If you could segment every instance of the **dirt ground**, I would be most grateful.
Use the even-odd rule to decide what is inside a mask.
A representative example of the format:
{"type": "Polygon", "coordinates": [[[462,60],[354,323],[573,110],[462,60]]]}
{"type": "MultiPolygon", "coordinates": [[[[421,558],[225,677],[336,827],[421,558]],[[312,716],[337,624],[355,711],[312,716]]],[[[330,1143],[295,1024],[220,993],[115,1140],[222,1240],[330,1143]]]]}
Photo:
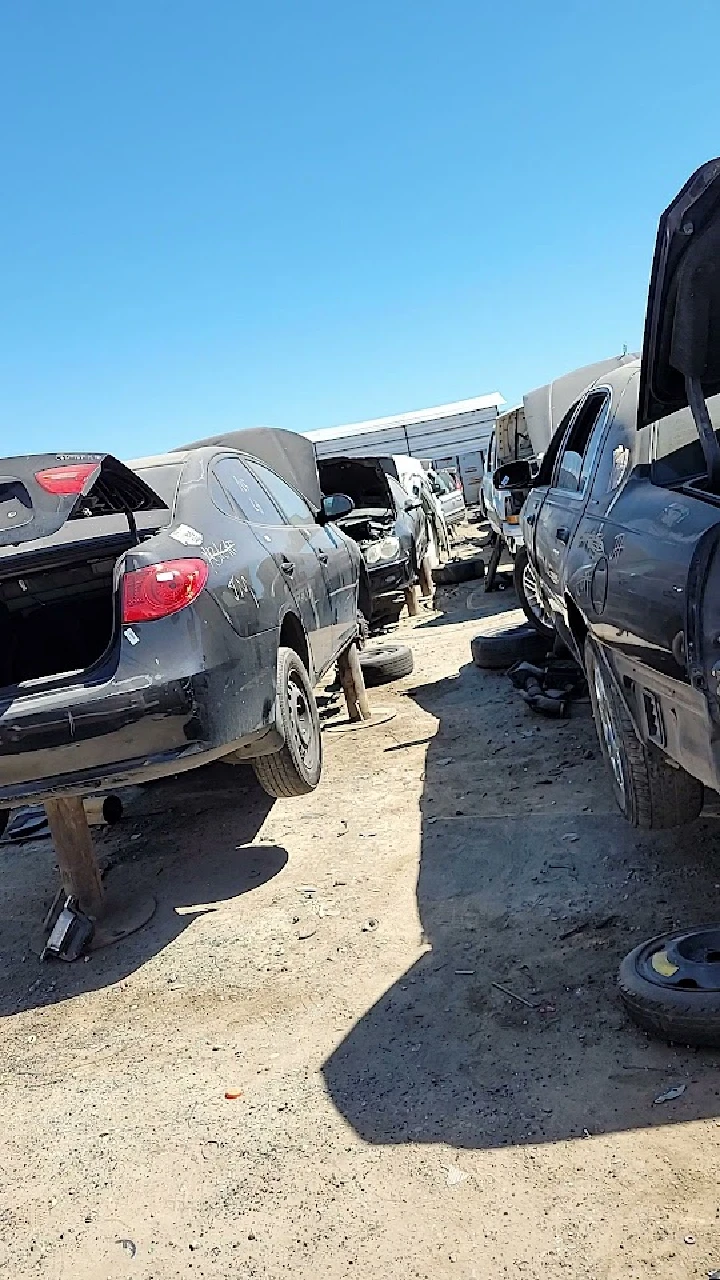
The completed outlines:
{"type": "MultiPolygon", "coordinates": [[[[400,626],[416,657],[413,676],[369,695],[391,718],[365,729],[326,732],[324,781],[311,798],[271,804],[246,769],[222,765],[144,790],[121,825],[99,841],[110,884],[124,876],[136,895],[151,889],[159,903],[153,922],[132,938],[73,965],[39,964],[31,942],[56,885],[50,841],[1,846],[0,1012],[3,1016],[0,1277],[92,1280],[228,1277],[541,1278],[703,1277],[720,1264],[720,1083],[717,1054],[678,1050],[650,1041],[627,1021],[613,987],[618,961],[634,942],[674,924],[699,922],[715,914],[717,804],[690,828],[660,835],[638,834],[617,815],[586,703],[575,704],[570,721],[543,720],[527,710],[502,674],[481,672],[470,663],[470,641],[488,615],[517,607],[511,590],[490,595],[474,582],[438,595],[436,609],[400,626]],[[678,1083],[688,1085],[681,1099],[656,1106],[653,1100],[678,1083]]],[[[326,694],[324,714],[339,709],[326,694]]]]}

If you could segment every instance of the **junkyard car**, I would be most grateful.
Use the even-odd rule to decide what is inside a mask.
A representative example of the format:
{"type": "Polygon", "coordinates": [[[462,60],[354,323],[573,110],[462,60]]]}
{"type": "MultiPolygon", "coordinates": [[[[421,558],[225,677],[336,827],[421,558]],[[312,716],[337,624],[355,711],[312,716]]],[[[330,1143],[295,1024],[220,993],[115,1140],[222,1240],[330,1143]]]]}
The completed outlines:
{"type": "Polygon", "coordinates": [[[522,514],[523,531],[543,601],[560,634],[585,667],[601,746],[610,766],[617,802],[630,821],[640,826],[671,826],[693,819],[703,804],[703,785],[720,791],[720,336],[720,160],[714,160],[695,173],[661,218],[652,270],[642,358],[598,379],[568,411],[552,440],[522,514]]]}
{"type": "Polygon", "coordinates": [[[326,495],[345,494],[354,502],[354,510],[336,522],[344,533],[356,542],[362,554],[364,566],[360,587],[360,608],[369,624],[378,625],[397,620],[403,607],[405,589],[418,582],[420,567],[429,547],[428,526],[421,498],[408,494],[395,477],[393,458],[367,458],[339,457],[318,460],[321,490],[326,495]]]}
{"type": "Polygon", "coordinates": [[[239,432],[127,466],[104,454],[61,454],[3,459],[0,465],[0,807],[154,779],[224,756],[252,761],[262,786],[273,795],[303,794],[318,784],[322,749],[313,685],[356,635],[360,557],[356,547],[329,520],[353,507],[348,498],[321,499],[312,448],[303,438],[284,431],[239,432]]]}

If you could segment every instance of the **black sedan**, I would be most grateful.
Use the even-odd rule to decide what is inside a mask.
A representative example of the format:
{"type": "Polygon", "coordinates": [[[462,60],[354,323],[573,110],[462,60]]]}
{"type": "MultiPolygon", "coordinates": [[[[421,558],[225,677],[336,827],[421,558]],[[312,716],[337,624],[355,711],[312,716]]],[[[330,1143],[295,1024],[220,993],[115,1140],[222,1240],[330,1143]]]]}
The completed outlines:
{"type": "MultiPolygon", "coordinates": [[[[635,825],[662,827],[686,822],[700,813],[704,785],[720,791],[720,332],[720,160],[714,160],[694,174],[661,219],[653,265],[642,358],[601,378],[570,408],[554,436],[522,514],[525,541],[543,606],[587,673],[596,724],[621,810],[635,825]]],[[[509,482],[520,481],[520,462],[510,469],[509,482]]]]}
{"type": "Polygon", "coordinates": [[[360,607],[367,621],[375,626],[397,621],[403,606],[405,591],[419,581],[420,568],[429,548],[428,525],[421,498],[408,495],[399,482],[395,465],[391,457],[336,457],[317,461],[321,488],[326,495],[343,493],[352,499],[354,510],[338,520],[339,527],[360,547],[364,563],[360,594],[360,607]]]}
{"type": "Polygon", "coordinates": [[[127,466],[104,454],[62,454],[3,459],[0,469],[0,806],[6,809],[28,801],[96,791],[169,775],[221,757],[251,760],[261,784],[272,796],[302,795],[317,786],[321,770],[321,742],[313,686],[357,635],[360,553],[331,520],[350,511],[353,504],[341,495],[322,501],[311,445],[291,432],[238,432],[127,466]]]}

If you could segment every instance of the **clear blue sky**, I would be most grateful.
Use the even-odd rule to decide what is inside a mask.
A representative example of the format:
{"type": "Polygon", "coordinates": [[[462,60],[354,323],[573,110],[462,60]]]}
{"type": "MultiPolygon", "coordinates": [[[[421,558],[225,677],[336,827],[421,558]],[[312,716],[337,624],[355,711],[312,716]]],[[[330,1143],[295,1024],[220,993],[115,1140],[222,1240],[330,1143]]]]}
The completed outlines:
{"type": "Polygon", "coordinates": [[[695,165],[720,152],[716,54],[720,41],[718,0],[623,0],[492,0],[365,0],[361,3],[255,0],[5,0],[0,7],[0,297],[0,442],[4,453],[97,446],[128,456],[220,430],[264,422],[304,430],[500,390],[510,401],[551,376],[640,342],[648,268],[658,213],[695,165]]]}

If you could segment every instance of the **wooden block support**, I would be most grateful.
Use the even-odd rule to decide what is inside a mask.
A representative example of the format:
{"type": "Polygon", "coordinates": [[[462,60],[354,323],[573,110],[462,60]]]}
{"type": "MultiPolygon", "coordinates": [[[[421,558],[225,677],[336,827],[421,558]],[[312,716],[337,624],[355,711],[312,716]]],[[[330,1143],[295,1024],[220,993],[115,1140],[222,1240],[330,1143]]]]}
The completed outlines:
{"type": "Polygon", "coordinates": [[[103,911],[104,895],[99,868],[93,847],[92,839],[82,799],[78,797],[66,797],[59,799],[45,801],[45,808],[60,870],[64,893],[76,897],[82,910],[94,918],[100,917],[103,911]]]}
{"type": "Polygon", "coordinates": [[[405,601],[409,616],[417,616],[419,612],[417,593],[417,589],[414,585],[405,589],[405,601]]]}
{"type": "Polygon", "coordinates": [[[421,595],[425,598],[432,598],[434,594],[434,584],[429,555],[426,555],[420,565],[419,576],[421,595]]]}
{"type": "Polygon", "coordinates": [[[370,720],[372,715],[367,696],[357,644],[354,642],[340,657],[338,661],[339,674],[345,697],[350,721],[370,720]]]}

